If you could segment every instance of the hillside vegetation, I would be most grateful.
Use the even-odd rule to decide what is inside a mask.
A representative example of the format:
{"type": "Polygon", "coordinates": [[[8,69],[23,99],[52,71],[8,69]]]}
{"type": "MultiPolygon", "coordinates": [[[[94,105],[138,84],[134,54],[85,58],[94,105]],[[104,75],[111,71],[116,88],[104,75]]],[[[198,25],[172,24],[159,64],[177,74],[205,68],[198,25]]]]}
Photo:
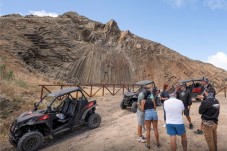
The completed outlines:
{"type": "Polygon", "coordinates": [[[33,105],[33,103],[39,99],[40,93],[40,89],[37,84],[47,84],[50,82],[49,79],[45,78],[44,79],[42,75],[35,74],[25,69],[23,63],[19,60],[7,53],[0,52],[0,140],[4,141],[8,137],[7,135],[9,131],[9,126],[14,119],[20,114],[25,111],[30,110],[32,109],[33,105]]]}

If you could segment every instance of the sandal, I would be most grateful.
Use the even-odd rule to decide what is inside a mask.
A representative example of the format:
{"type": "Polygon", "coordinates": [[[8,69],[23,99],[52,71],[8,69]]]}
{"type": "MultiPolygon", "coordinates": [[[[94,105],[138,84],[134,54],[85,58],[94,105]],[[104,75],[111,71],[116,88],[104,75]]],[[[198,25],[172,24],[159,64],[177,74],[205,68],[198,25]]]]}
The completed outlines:
{"type": "Polygon", "coordinates": [[[157,147],[160,148],[162,146],[159,144],[157,144],[157,147]]]}
{"type": "Polygon", "coordinates": [[[150,145],[146,144],[145,145],[149,150],[151,148],[150,145]]]}

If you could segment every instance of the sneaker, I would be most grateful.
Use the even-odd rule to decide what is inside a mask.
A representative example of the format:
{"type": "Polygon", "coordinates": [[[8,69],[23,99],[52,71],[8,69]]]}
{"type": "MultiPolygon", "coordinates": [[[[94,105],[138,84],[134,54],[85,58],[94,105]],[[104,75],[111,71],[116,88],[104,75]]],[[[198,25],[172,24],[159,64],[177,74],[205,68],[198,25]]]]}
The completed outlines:
{"type": "Polygon", "coordinates": [[[193,124],[189,124],[189,129],[193,129],[193,124]]]}
{"type": "Polygon", "coordinates": [[[141,137],[139,139],[138,137],[138,142],[145,143],[147,141],[141,137]]]}
{"type": "Polygon", "coordinates": [[[165,129],[166,125],[166,124],[164,124],[163,126],[165,129]]]}
{"type": "Polygon", "coordinates": [[[193,132],[198,135],[202,135],[203,133],[203,131],[199,129],[196,130],[198,131],[193,132]]]}

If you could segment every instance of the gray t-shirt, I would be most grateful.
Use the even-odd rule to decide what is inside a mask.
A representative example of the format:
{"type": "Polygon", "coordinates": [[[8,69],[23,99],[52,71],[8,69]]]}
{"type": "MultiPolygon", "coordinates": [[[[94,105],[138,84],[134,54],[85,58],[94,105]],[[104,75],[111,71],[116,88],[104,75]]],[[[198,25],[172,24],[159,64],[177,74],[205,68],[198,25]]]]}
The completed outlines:
{"type": "Polygon", "coordinates": [[[137,103],[141,103],[141,99],[142,101],[144,99],[144,95],[143,92],[140,92],[138,96],[138,98],[137,103]]]}

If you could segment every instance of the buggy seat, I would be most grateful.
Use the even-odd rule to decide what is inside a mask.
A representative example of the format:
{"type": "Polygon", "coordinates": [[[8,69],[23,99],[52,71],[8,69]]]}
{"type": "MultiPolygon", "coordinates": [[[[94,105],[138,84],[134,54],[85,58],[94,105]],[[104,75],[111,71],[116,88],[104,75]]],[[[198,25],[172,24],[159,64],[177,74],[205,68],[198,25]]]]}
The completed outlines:
{"type": "Polygon", "coordinates": [[[65,117],[64,119],[60,119],[57,121],[61,122],[65,122],[69,120],[71,118],[72,118],[75,112],[77,104],[77,101],[76,100],[72,100],[69,99],[65,100],[65,101],[62,108],[61,112],[65,117]]]}

